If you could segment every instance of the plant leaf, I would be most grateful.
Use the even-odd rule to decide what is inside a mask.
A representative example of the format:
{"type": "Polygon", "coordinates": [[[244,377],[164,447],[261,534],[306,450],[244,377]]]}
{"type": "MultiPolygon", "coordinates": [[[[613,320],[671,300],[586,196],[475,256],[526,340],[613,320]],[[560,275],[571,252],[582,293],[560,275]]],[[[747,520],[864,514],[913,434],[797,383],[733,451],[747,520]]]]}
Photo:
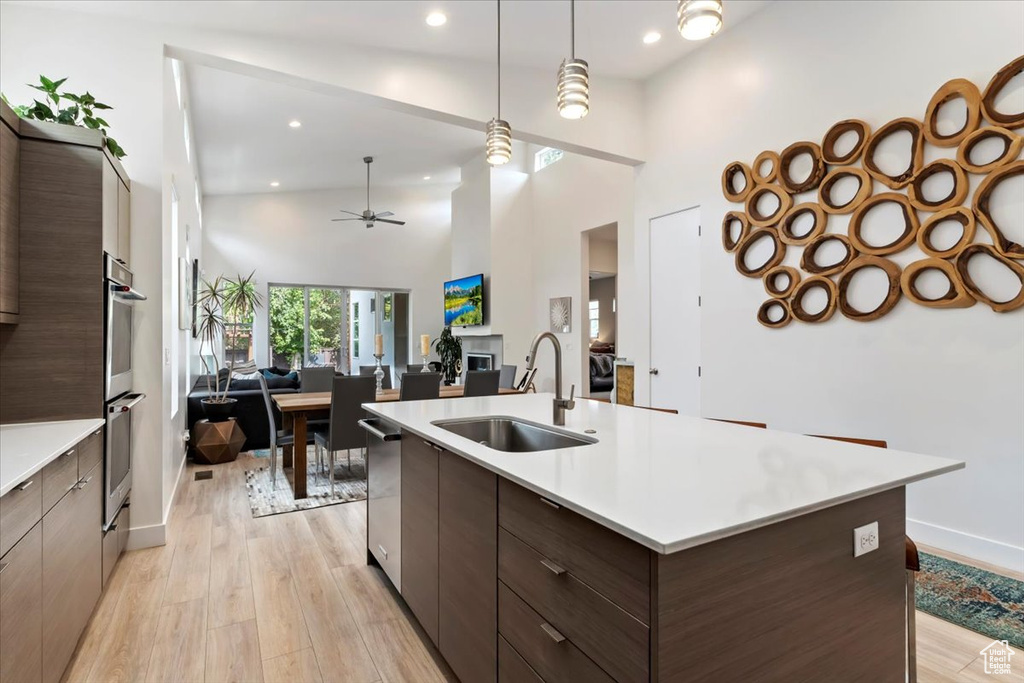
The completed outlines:
{"type": "Polygon", "coordinates": [[[90,116],[86,116],[82,119],[85,126],[91,129],[98,129],[100,126],[96,119],[90,116]]]}
{"type": "Polygon", "coordinates": [[[95,102],[93,99],[93,108],[101,110],[108,110],[113,109],[113,107],[99,102],[95,102]]]}
{"type": "Polygon", "coordinates": [[[68,125],[74,125],[78,116],[78,107],[74,106],[61,110],[60,111],[57,117],[57,122],[68,125]]]}
{"type": "Polygon", "coordinates": [[[54,105],[59,105],[60,95],[54,92],[50,92],[52,93],[48,93],[48,98],[53,101],[54,105]]]}
{"type": "Polygon", "coordinates": [[[126,153],[113,138],[107,137],[106,140],[106,146],[111,153],[116,157],[114,158],[120,159],[128,155],[126,153]]]}
{"type": "Polygon", "coordinates": [[[43,89],[48,92],[52,92],[54,90],[55,86],[54,82],[50,79],[40,74],[40,81],[43,85],[43,89]]]}
{"type": "Polygon", "coordinates": [[[75,94],[71,93],[62,93],[61,96],[72,101],[80,104],[81,100],[79,96],[75,94]]]}
{"type": "Polygon", "coordinates": [[[67,79],[67,76],[56,81],[52,82],[52,86],[54,90],[55,90],[61,86],[67,79]]]}
{"type": "MultiPolygon", "coordinates": [[[[99,117],[95,117],[95,119],[100,125],[105,127],[110,125],[105,121],[105,120],[99,117]]],[[[88,113],[91,115],[91,112],[88,113]]]]}

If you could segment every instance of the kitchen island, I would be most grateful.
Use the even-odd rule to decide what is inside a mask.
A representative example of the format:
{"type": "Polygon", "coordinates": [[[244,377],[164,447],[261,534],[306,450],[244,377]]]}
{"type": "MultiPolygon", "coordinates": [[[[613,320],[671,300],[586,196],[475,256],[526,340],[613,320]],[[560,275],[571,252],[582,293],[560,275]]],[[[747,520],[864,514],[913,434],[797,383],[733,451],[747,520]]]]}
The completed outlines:
{"type": "Polygon", "coordinates": [[[378,466],[375,440],[370,438],[368,558],[380,564],[461,681],[576,680],[627,681],[779,680],[902,681],[905,661],[904,486],[963,467],[963,462],[586,401],[567,414],[565,428],[543,427],[591,443],[538,452],[504,452],[457,434],[438,422],[499,416],[542,426],[551,424],[551,394],[524,395],[367,405],[379,433],[400,444],[398,463],[378,466]],[[854,556],[855,529],[877,523],[876,549],[854,556]],[[385,483],[374,474],[399,472],[385,483]]]}

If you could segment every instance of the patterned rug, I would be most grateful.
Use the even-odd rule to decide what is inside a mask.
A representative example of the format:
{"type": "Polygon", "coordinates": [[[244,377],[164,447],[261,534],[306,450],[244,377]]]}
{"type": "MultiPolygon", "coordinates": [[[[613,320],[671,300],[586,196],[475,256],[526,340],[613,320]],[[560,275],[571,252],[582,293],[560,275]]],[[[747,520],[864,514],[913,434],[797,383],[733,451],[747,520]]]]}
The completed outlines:
{"type": "MultiPolygon", "coordinates": [[[[335,495],[331,497],[331,489],[326,463],[324,471],[315,478],[316,460],[314,448],[309,446],[307,452],[307,497],[299,500],[294,499],[291,481],[291,471],[283,468],[279,458],[277,472],[277,487],[272,489],[269,464],[246,471],[246,486],[251,510],[254,518],[325,506],[365,500],[367,495],[365,458],[359,450],[352,449],[350,471],[345,451],[335,454],[335,495]]],[[[269,458],[269,450],[259,450],[252,453],[256,458],[269,458]]]]}
{"type": "Polygon", "coordinates": [[[1012,645],[1024,648],[1024,582],[1019,580],[922,552],[920,556],[921,570],[918,574],[915,595],[917,608],[942,619],[997,640],[1006,640],[1012,645]]]}

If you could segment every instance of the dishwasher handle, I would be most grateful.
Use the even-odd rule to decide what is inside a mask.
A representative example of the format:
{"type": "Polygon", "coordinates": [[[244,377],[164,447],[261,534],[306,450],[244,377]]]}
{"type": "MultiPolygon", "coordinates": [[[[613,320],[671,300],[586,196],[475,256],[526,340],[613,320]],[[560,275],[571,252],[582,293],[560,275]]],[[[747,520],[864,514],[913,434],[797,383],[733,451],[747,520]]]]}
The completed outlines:
{"type": "Polygon", "coordinates": [[[375,437],[384,442],[397,441],[401,441],[401,432],[394,432],[388,433],[383,431],[377,426],[380,420],[372,418],[366,418],[358,421],[359,426],[375,437]]]}

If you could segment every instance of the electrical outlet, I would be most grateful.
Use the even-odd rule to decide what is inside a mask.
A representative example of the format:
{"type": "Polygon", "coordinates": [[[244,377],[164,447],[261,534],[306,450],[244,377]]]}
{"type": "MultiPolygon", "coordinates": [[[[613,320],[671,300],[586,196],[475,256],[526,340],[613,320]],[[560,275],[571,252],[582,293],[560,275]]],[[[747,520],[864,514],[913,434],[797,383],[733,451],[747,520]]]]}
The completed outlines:
{"type": "Polygon", "coordinates": [[[878,549],[879,543],[878,523],[876,521],[867,525],[855,528],[853,533],[854,551],[854,556],[857,557],[878,549]]]}

